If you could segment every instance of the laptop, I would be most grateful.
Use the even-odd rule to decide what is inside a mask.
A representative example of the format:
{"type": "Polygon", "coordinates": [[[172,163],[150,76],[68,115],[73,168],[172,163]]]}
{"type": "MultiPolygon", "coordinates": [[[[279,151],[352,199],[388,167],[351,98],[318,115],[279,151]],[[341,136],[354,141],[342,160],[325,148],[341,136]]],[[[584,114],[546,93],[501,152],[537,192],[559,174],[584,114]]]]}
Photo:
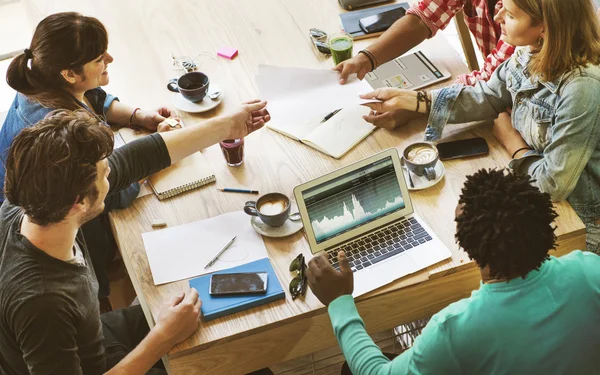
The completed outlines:
{"type": "Polygon", "coordinates": [[[414,213],[397,150],[390,149],[300,185],[293,189],[312,254],[326,253],[334,268],[339,269],[337,254],[339,250],[344,250],[354,273],[354,297],[367,293],[405,276],[418,271],[450,257],[452,253],[435,235],[431,229],[414,213]]]}

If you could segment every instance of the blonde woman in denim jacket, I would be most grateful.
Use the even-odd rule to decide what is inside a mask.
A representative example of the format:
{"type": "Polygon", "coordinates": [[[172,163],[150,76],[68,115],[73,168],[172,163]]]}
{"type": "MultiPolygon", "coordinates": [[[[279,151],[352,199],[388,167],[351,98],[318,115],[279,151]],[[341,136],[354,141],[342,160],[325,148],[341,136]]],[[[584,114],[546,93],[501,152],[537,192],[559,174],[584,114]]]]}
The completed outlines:
{"type": "Polygon", "coordinates": [[[600,115],[600,28],[593,3],[589,0],[504,0],[502,9],[495,18],[501,25],[504,39],[507,43],[523,47],[499,67],[488,82],[479,81],[474,87],[456,85],[428,93],[390,88],[376,90],[361,97],[381,99],[381,103],[367,104],[373,111],[367,120],[378,114],[399,109],[416,110],[430,115],[425,134],[426,141],[440,140],[444,125],[494,119],[494,134],[512,158],[508,166],[518,173],[531,175],[540,190],[549,193],[554,201],[567,200],[587,226],[587,249],[600,254],[600,115]]]}

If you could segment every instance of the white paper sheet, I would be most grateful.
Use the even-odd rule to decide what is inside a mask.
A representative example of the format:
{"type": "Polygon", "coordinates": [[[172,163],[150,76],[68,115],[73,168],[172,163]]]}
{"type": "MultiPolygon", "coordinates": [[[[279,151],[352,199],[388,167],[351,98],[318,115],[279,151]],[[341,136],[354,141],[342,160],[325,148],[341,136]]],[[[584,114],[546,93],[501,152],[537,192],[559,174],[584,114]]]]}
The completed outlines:
{"type": "Polygon", "coordinates": [[[268,101],[268,109],[271,115],[271,121],[266,125],[275,130],[279,130],[298,139],[304,138],[314,130],[314,119],[323,117],[337,109],[359,105],[363,103],[377,101],[360,99],[359,95],[372,91],[371,86],[365,81],[358,80],[355,75],[351,76],[346,84],[340,86],[338,72],[325,69],[321,70],[298,68],[289,68],[261,65],[257,78],[257,82],[261,98],[268,101]]]}
{"type": "Polygon", "coordinates": [[[255,232],[250,223],[250,217],[242,211],[237,211],[208,219],[146,233],[142,233],[144,243],[155,285],[176,281],[230,268],[260,259],[268,257],[267,251],[261,236],[255,232]],[[206,269],[204,267],[233,237],[237,236],[236,240],[219,258],[213,265],[206,269]]]}

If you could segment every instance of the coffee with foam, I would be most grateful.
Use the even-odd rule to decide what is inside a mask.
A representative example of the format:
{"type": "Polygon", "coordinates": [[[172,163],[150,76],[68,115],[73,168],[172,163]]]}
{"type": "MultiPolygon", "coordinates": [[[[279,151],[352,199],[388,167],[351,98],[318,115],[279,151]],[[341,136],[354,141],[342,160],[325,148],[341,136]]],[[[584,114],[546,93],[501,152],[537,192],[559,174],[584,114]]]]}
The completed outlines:
{"type": "Polygon", "coordinates": [[[407,155],[407,159],[413,163],[418,164],[426,164],[431,162],[437,158],[437,154],[435,150],[431,147],[425,146],[416,146],[408,151],[407,155]]]}
{"type": "Polygon", "coordinates": [[[272,201],[267,201],[262,203],[259,208],[259,212],[264,215],[276,215],[282,212],[287,208],[287,204],[285,201],[281,200],[270,200],[272,201]]]}

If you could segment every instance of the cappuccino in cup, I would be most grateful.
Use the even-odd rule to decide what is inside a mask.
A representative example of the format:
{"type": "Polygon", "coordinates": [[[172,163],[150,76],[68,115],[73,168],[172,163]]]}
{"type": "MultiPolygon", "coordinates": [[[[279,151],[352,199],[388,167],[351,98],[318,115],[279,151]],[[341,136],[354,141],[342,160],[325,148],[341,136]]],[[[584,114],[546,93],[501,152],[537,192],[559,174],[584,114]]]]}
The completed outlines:
{"type": "Polygon", "coordinates": [[[261,214],[266,215],[275,215],[280,213],[284,211],[287,205],[285,201],[281,200],[270,200],[272,201],[267,201],[263,203],[259,206],[259,210],[261,214]]]}
{"type": "Polygon", "coordinates": [[[280,193],[270,193],[262,196],[256,201],[247,201],[244,207],[244,211],[249,215],[258,217],[266,224],[273,227],[278,227],[283,225],[288,220],[291,206],[289,198],[285,195],[280,193]]]}
{"type": "Polygon", "coordinates": [[[417,176],[424,176],[429,180],[435,180],[436,178],[435,166],[439,157],[438,151],[435,145],[425,142],[420,142],[409,145],[403,152],[403,159],[408,169],[417,176]]]}
{"type": "Polygon", "coordinates": [[[426,164],[431,162],[437,158],[437,152],[433,148],[426,146],[418,146],[409,150],[407,154],[407,159],[416,164],[426,164]]]}

